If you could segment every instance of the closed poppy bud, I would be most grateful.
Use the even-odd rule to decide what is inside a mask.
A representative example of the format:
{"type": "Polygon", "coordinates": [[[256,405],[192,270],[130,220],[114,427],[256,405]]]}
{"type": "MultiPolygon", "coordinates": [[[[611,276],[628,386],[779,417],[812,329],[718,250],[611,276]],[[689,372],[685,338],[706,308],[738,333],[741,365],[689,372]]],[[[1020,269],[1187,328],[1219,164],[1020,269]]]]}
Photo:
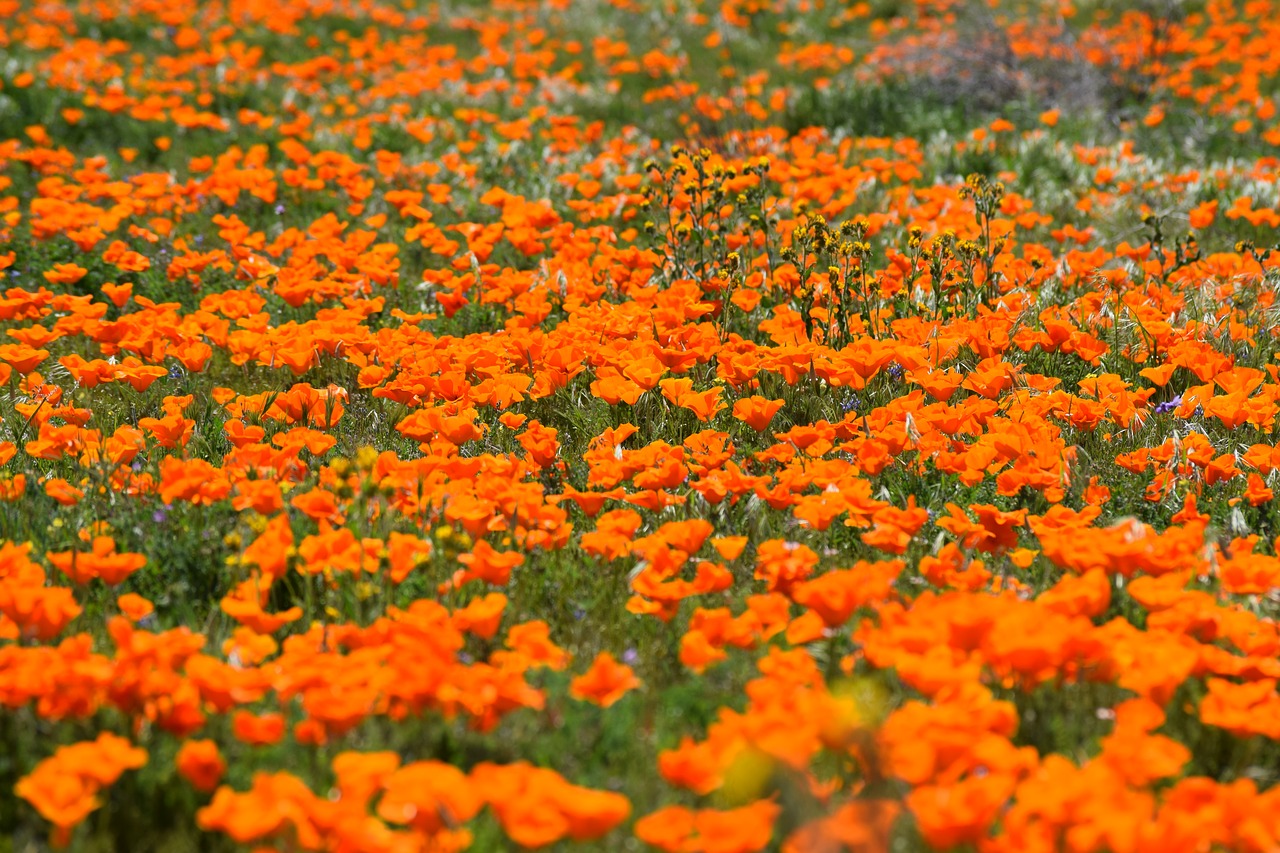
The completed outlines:
{"type": "Polygon", "coordinates": [[[198,790],[208,793],[214,790],[224,774],[226,766],[215,742],[211,740],[193,740],[183,744],[175,759],[178,772],[198,790]]]}

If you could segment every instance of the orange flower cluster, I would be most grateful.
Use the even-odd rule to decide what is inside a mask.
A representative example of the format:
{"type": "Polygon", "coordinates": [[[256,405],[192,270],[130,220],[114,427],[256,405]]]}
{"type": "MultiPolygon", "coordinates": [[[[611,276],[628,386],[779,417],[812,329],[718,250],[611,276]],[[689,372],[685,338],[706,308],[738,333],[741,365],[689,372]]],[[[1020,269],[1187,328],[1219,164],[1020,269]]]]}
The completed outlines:
{"type": "Polygon", "coordinates": [[[17,795],[33,805],[54,827],[53,840],[55,845],[64,845],[69,841],[72,829],[101,804],[98,795],[101,790],[110,786],[126,771],[142,767],[147,761],[147,752],[132,745],[128,739],[104,732],[94,740],[58,748],[51,757],[41,762],[31,774],[20,779],[13,790],[17,795]]]}
{"type": "Polygon", "coordinates": [[[223,833],[243,844],[288,837],[298,849],[320,851],[342,849],[369,851],[434,850],[467,850],[473,836],[459,826],[473,819],[487,804],[516,843],[528,848],[541,847],[565,838],[580,840],[599,838],[627,817],[630,807],[622,795],[574,786],[552,771],[523,764],[478,764],[468,775],[447,764],[427,760],[403,765],[395,752],[342,752],[331,762],[336,784],[330,797],[315,796],[298,778],[285,772],[255,775],[251,788],[243,794],[222,786],[196,817],[202,829],[223,833]]]}
{"type": "Polygon", "coordinates": [[[1280,210],[1274,2],[1132,9],[922,0],[911,5],[750,0],[674,4],[660,15],[636,1],[412,5],[383,1],[0,3],[0,461],[0,792],[0,831],[31,844],[123,846],[167,808],[193,848],[201,831],[253,849],[410,852],[567,844],[708,853],[940,850],[1016,851],[1273,850],[1280,846],[1280,610],[1277,294],[1280,210]],[[920,109],[898,109],[904,83],[920,109]]]}

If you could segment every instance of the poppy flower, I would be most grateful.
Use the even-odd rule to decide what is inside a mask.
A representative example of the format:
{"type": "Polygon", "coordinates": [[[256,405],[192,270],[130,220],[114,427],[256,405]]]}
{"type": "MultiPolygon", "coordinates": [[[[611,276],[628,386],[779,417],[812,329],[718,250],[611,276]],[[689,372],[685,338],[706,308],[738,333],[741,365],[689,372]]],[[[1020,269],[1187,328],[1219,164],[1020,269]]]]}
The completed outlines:
{"type": "Polygon", "coordinates": [[[680,806],[669,806],[638,820],[635,827],[636,836],[646,843],[667,851],[713,850],[717,853],[754,853],[767,847],[773,837],[773,826],[781,810],[772,800],[761,800],[747,806],[723,811],[712,809],[691,810],[680,806]]]}
{"type": "Polygon", "coordinates": [[[460,631],[469,632],[485,639],[490,639],[496,634],[508,601],[507,597],[499,593],[492,593],[481,598],[474,600],[465,607],[453,613],[453,623],[460,631]]]}
{"type": "Polygon", "coordinates": [[[499,552],[485,541],[481,539],[469,553],[460,555],[457,560],[466,567],[460,575],[459,583],[464,583],[469,580],[478,579],[499,586],[504,586],[509,583],[512,569],[524,563],[525,559],[523,555],[516,552],[499,552]]]}
{"type": "Polygon", "coordinates": [[[256,715],[244,710],[236,712],[233,717],[233,731],[238,740],[252,746],[263,746],[277,743],[283,738],[285,731],[284,717],[277,713],[269,713],[261,715],[256,715]]]}
{"type": "Polygon", "coordinates": [[[145,619],[154,612],[154,606],[150,601],[134,593],[127,593],[117,598],[117,605],[125,616],[135,623],[145,619]]]}
{"type": "Polygon", "coordinates": [[[73,284],[79,281],[88,274],[88,270],[73,263],[58,263],[50,270],[44,272],[43,277],[52,284],[73,284]]]}
{"type": "Polygon", "coordinates": [[[467,821],[474,817],[484,805],[479,789],[465,774],[450,765],[435,761],[423,761],[406,765],[388,774],[381,785],[383,792],[377,807],[378,814],[387,821],[400,824],[409,824],[430,834],[467,821]]]}
{"type": "Polygon", "coordinates": [[[209,740],[190,740],[185,742],[179,750],[175,760],[179,773],[201,792],[210,793],[216,788],[226,769],[226,765],[215,743],[209,740]]]}
{"type": "Polygon", "coordinates": [[[594,703],[606,708],[615,703],[627,693],[642,684],[628,665],[618,662],[609,652],[600,652],[584,674],[573,679],[570,686],[570,693],[573,697],[594,703]]]}
{"type": "Polygon", "coordinates": [[[783,400],[772,400],[757,396],[753,396],[736,401],[733,406],[733,416],[757,432],[764,432],[774,416],[783,404],[783,400]]]}
{"type": "Polygon", "coordinates": [[[41,815],[54,824],[53,844],[57,847],[65,846],[70,838],[70,831],[101,805],[98,795],[101,790],[113,784],[127,770],[140,768],[147,763],[147,753],[123,738],[104,732],[95,740],[59,747],[52,756],[38,764],[33,772],[19,779],[14,790],[17,795],[31,803],[41,815]]]}

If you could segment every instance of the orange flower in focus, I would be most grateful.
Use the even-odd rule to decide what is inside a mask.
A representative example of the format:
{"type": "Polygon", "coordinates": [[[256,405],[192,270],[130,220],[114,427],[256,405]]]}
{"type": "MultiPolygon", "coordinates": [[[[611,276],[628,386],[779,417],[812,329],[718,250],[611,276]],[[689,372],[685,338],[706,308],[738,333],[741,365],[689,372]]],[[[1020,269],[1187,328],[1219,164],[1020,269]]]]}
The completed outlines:
{"type": "Polygon", "coordinates": [[[770,399],[759,396],[753,396],[735,402],[732,409],[733,417],[741,421],[757,432],[764,432],[768,427],[774,416],[783,405],[784,401],[779,399],[770,399]]]}
{"type": "Polygon", "coordinates": [[[132,294],[133,287],[132,283],[119,284],[113,283],[106,283],[101,286],[102,291],[117,308],[122,308],[128,301],[132,294]]]}
{"type": "Polygon", "coordinates": [[[0,360],[8,364],[15,371],[21,375],[30,374],[36,367],[47,359],[51,353],[47,350],[39,349],[24,343],[0,345],[0,360]]]}
{"type": "Polygon", "coordinates": [[[726,536],[713,538],[710,542],[717,552],[724,560],[731,561],[737,559],[743,552],[750,539],[745,536],[726,536]]]}

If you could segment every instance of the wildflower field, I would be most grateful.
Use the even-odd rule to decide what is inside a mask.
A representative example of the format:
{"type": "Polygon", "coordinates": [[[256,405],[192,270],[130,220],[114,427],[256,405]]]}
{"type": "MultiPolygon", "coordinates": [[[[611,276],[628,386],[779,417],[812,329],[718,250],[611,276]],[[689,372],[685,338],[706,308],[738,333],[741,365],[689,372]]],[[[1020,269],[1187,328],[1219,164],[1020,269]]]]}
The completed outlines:
{"type": "Polygon", "coordinates": [[[961,1],[949,0],[0,0],[0,851],[505,851],[1122,853],[1280,850],[1280,444],[1280,307],[1280,5],[1269,0],[961,1]]]}

